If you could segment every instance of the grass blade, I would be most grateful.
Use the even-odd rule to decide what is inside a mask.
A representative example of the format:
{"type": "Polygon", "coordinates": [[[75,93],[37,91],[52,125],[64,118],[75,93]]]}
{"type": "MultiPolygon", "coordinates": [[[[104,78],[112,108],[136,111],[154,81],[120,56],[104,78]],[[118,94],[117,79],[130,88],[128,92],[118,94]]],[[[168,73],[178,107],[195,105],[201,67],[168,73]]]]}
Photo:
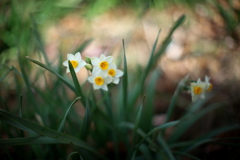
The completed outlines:
{"type": "Polygon", "coordinates": [[[189,154],[183,152],[175,151],[172,153],[177,154],[188,157],[195,160],[202,160],[198,158],[189,154]]]}
{"type": "Polygon", "coordinates": [[[81,139],[85,140],[89,132],[92,120],[92,114],[88,103],[87,101],[86,109],[84,117],[82,126],[81,135],[80,134],[81,139]]]}
{"type": "Polygon", "coordinates": [[[36,136],[32,137],[17,138],[5,139],[1,139],[0,142],[0,146],[9,146],[24,145],[28,145],[45,144],[62,144],[65,142],[59,141],[57,140],[52,138],[41,136],[36,136]]]}
{"type": "Polygon", "coordinates": [[[141,140],[136,146],[134,150],[135,153],[143,143],[145,140],[149,140],[148,141],[151,145],[152,141],[150,140],[150,136],[155,133],[167,128],[171,127],[179,123],[179,121],[171,121],[173,122],[169,122],[161,125],[157,127],[156,127],[150,131],[146,134],[141,134],[143,138],[141,140]]]}
{"type": "MultiPolygon", "coordinates": [[[[10,117],[6,116],[8,115],[3,115],[0,113],[1,116],[0,119],[1,120],[5,121],[9,124],[16,127],[17,128],[19,128],[33,134],[33,135],[37,135],[37,133],[33,130],[27,127],[20,123],[21,122],[16,121],[10,117]]],[[[8,135],[10,135],[9,133],[8,135]]]]}
{"type": "Polygon", "coordinates": [[[160,75],[159,70],[155,70],[152,74],[149,82],[148,83],[148,87],[146,89],[146,94],[147,96],[145,102],[146,100],[145,106],[147,107],[143,107],[142,116],[140,124],[141,128],[146,132],[148,132],[153,127],[152,124],[152,120],[154,109],[154,101],[156,93],[156,85],[160,75]]]}
{"type": "Polygon", "coordinates": [[[165,122],[168,122],[170,119],[173,113],[175,106],[176,101],[181,90],[182,90],[182,86],[183,88],[185,84],[188,79],[188,75],[186,76],[181,80],[180,81],[178,84],[178,85],[170,102],[170,104],[167,111],[166,118],[165,122]]]}
{"type": "Polygon", "coordinates": [[[172,135],[171,135],[168,140],[170,144],[171,143],[172,143],[178,140],[188,128],[196,122],[196,121],[209,112],[218,108],[222,106],[222,104],[220,103],[216,103],[218,104],[215,104],[208,106],[202,110],[200,111],[196,114],[192,114],[187,117],[186,117],[180,121],[182,122],[177,126],[176,126],[175,130],[172,135]]]}
{"type": "Polygon", "coordinates": [[[122,106],[124,111],[123,116],[126,116],[127,104],[127,97],[128,93],[127,95],[128,89],[128,73],[127,62],[126,58],[125,45],[124,40],[122,41],[123,45],[124,61],[124,72],[122,84],[124,85],[122,85],[123,87],[123,93],[122,91],[123,95],[123,106],[122,106]]]}
{"type": "Polygon", "coordinates": [[[81,97],[81,103],[82,101],[84,108],[86,105],[85,97],[83,93],[80,85],[75,72],[73,67],[70,61],[68,61],[69,69],[71,73],[72,78],[76,89],[77,95],[81,97]]]}
{"type": "Polygon", "coordinates": [[[72,107],[77,101],[78,99],[79,101],[80,97],[77,97],[71,104],[68,108],[64,116],[63,120],[62,120],[60,125],[58,129],[58,130],[60,133],[63,129],[64,123],[65,125],[66,118],[68,114],[72,107]]]}
{"type": "Polygon", "coordinates": [[[0,120],[1,120],[10,124],[20,129],[28,131],[31,131],[36,134],[52,138],[59,141],[66,143],[75,145],[86,150],[90,151],[95,154],[100,156],[96,150],[92,147],[87,144],[81,140],[77,138],[70,135],[59,132],[54,130],[47,127],[45,127],[30,121],[19,117],[12,114],[1,109],[0,110],[0,120]]]}
{"type": "Polygon", "coordinates": [[[87,40],[81,43],[81,47],[80,45],[73,53],[82,52],[92,41],[92,39],[88,39],[90,40],[87,40]]]}
{"type": "Polygon", "coordinates": [[[150,71],[153,67],[155,65],[154,62],[154,55],[157,45],[159,37],[161,31],[160,29],[157,35],[156,39],[153,45],[150,56],[148,63],[144,71],[143,72],[141,79],[140,86],[144,86],[143,85],[147,76],[150,72],[150,71]]]}
{"type": "Polygon", "coordinates": [[[191,143],[193,144],[187,147],[188,148],[182,149],[186,152],[187,152],[196,147],[200,145],[209,141],[210,139],[210,142],[214,140],[218,140],[220,138],[214,138],[212,139],[210,138],[221,134],[225,132],[237,129],[240,129],[240,125],[236,124],[234,125],[228,126],[214,130],[202,136],[195,141],[198,143],[191,143]]]}
{"type": "Polygon", "coordinates": [[[163,42],[161,47],[156,53],[153,58],[153,62],[151,62],[155,65],[160,57],[165,51],[171,41],[171,39],[172,35],[177,28],[183,23],[186,17],[185,15],[182,15],[174,24],[168,35],[163,42]]]}
{"type": "Polygon", "coordinates": [[[1,78],[0,76],[0,82],[2,82],[7,76],[11,71],[12,70],[8,70],[1,78]]]}
{"type": "Polygon", "coordinates": [[[23,97],[21,93],[20,98],[20,100],[19,105],[20,103],[19,110],[19,116],[22,117],[22,99],[23,97]]]}
{"type": "Polygon", "coordinates": [[[35,20],[31,14],[32,24],[33,24],[32,31],[35,42],[38,48],[42,54],[44,58],[46,63],[47,63],[47,66],[50,66],[50,62],[49,61],[45,50],[44,47],[43,41],[39,33],[39,31],[36,23],[35,20]]]}
{"type": "MultiPolygon", "coordinates": [[[[163,129],[165,129],[173,126],[179,123],[179,121],[171,121],[173,122],[169,122],[156,127],[147,133],[147,134],[140,129],[139,130],[138,128],[136,133],[138,133],[142,138],[140,142],[138,143],[133,151],[133,153],[137,151],[135,150],[139,150],[138,149],[146,139],[150,144],[152,142],[150,138],[149,138],[153,133],[158,132],[163,129]]],[[[134,124],[126,122],[122,122],[124,123],[121,123],[117,126],[120,127],[124,127],[129,128],[133,130],[135,126],[134,124]]]]}
{"type": "Polygon", "coordinates": [[[22,72],[22,76],[27,87],[28,91],[29,100],[34,107],[34,108],[39,114],[39,108],[38,110],[37,104],[35,100],[34,95],[32,91],[32,90],[29,79],[28,78],[27,74],[24,67],[23,59],[21,58],[19,52],[18,55],[18,60],[21,72],[22,72]]]}
{"type": "Polygon", "coordinates": [[[77,152],[72,152],[67,156],[67,160],[72,160],[72,158],[71,157],[76,154],[80,154],[77,152]]]}
{"type": "Polygon", "coordinates": [[[133,131],[133,144],[136,144],[137,140],[137,134],[136,133],[139,127],[140,119],[141,121],[142,109],[143,105],[145,97],[145,95],[142,100],[142,103],[137,114],[137,116],[134,124],[135,124],[133,131]]]}
{"type": "Polygon", "coordinates": [[[153,160],[151,153],[148,146],[144,145],[141,145],[139,149],[140,149],[140,150],[143,154],[146,160],[153,160]]]}
{"type": "Polygon", "coordinates": [[[30,58],[30,57],[27,56],[26,58],[32,62],[36,64],[49,71],[55,75],[64,83],[73,91],[76,92],[76,88],[75,90],[74,86],[64,79],[64,77],[63,77],[55,71],[49,67],[42,63],[30,58]]]}
{"type": "Polygon", "coordinates": [[[168,145],[165,141],[161,135],[160,133],[158,136],[158,141],[162,147],[163,149],[163,151],[164,149],[167,155],[170,160],[175,160],[175,159],[168,145]]]}

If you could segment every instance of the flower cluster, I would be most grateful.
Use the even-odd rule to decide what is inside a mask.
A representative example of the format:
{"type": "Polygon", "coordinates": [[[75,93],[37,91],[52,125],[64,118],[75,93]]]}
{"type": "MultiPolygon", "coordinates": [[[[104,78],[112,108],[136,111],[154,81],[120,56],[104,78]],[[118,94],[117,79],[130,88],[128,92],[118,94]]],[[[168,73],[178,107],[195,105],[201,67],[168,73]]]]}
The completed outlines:
{"type": "Polygon", "coordinates": [[[206,92],[210,92],[211,91],[213,86],[212,83],[209,82],[210,78],[207,76],[205,76],[205,81],[201,81],[200,77],[197,81],[198,82],[192,82],[190,85],[190,90],[192,98],[193,103],[194,102],[198,100],[199,99],[204,99],[205,97],[206,92]]]}
{"type": "Polygon", "coordinates": [[[117,84],[119,83],[119,79],[122,75],[123,77],[123,72],[121,70],[117,69],[117,67],[115,63],[113,63],[113,57],[111,56],[107,56],[107,57],[103,54],[99,57],[101,58],[96,57],[90,58],[88,59],[88,63],[82,60],[80,52],[77,52],[75,55],[71,54],[67,54],[67,59],[64,63],[63,61],[63,65],[67,67],[66,71],[67,73],[70,72],[69,68],[68,61],[70,61],[76,73],[83,67],[85,67],[92,72],[90,77],[88,77],[88,81],[93,84],[93,88],[96,90],[97,89],[102,89],[106,91],[108,90],[108,89],[107,85],[111,83],[117,84]]]}

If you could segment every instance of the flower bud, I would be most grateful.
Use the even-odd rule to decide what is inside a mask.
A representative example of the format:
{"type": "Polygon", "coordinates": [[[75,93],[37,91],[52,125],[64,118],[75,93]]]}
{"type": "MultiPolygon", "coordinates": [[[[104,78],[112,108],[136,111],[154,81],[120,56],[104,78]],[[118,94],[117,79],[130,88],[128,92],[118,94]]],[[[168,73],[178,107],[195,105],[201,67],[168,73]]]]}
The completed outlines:
{"type": "Polygon", "coordinates": [[[85,67],[86,69],[91,71],[93,68],[91,64],[86,64],[85,67]]]}
{"type": "Polygon", "coordinates": [[[89,64],[91,64],[91,59],[89,57],[85,57],[86,62],[89,64]]]}

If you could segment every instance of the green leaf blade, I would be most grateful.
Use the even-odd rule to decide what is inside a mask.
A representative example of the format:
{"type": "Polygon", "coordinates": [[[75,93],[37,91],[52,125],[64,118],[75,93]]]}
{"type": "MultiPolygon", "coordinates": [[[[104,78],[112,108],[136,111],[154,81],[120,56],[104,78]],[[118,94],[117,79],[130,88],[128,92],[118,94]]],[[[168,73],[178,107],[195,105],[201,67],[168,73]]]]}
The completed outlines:
{"type": "Polygon", "coordinates": [[[83,93],[80,85],[78,80],[74,69],[70,61],[68,61],[69,69],[74,83],[76,90],[76,91],[79,97],[80,96],[81,97],[81,101],[82,101],[84,108],[86,105],[85,97],[83,93]]]}
{"type": "Polygon", "coordinates": [[[79,101],[80,97],[77,97],[71,104],[68,108],[66,112],[65,113],[63,120],[62,120],[58,129],[58,130],[60,133],[63,129],[63,127],[65,123],[67,116],[72,107],[77,101],[78,99],[79,101]]]}

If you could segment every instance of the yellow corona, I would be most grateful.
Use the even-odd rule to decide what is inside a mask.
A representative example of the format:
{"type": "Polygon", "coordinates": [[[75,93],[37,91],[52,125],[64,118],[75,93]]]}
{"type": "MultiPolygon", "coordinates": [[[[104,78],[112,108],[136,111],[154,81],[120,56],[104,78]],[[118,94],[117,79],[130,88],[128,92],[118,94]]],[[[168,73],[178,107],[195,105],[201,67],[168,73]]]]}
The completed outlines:
{"type": "Polygon", "coordinates": [[[100,68],[103,70],[107,70],[109,65],[107,61],[102,61],[100,64],[100,68]]]}
{"type": "Polygon", "coordinates": [[[104,79],[101,77],[96,77],[95,80],[94,80],[96,85],[100,85],[99,86],[104,84],[104,79]]]}

